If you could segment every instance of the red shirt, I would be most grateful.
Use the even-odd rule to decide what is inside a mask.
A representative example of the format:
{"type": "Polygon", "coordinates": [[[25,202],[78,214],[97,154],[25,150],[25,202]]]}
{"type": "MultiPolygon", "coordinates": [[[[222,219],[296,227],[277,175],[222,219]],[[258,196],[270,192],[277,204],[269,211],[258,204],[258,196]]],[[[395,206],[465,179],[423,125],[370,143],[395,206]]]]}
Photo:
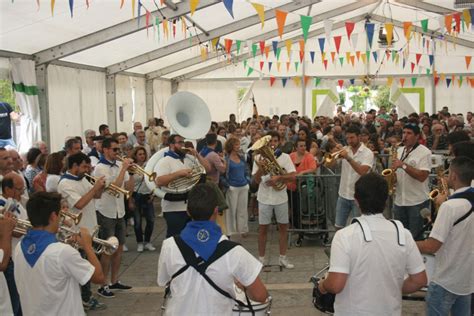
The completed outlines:
{"type": "MultiPolygon", "coordinates": [[[[315,160],[313,155],[308,152],[306,152],[301,161],[298,165],[294,162],[297,160],[297,152],[294,152],[290,154],[291,161],[295,164],[296,172],[298,174],[304,171],[317,168],[317,164],[315,160]]],[[[287,184],[287,188],[292,191],[296,191],[296,181],[292,181],[294,182],[288,182],[287,184]]]]}

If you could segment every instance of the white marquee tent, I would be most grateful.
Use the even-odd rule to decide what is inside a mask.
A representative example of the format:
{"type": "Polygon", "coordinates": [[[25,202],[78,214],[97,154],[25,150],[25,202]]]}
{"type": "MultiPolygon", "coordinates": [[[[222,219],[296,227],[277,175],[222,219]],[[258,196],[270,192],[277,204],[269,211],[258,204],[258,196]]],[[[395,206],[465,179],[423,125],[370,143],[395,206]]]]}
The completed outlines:
{"type": "Polygon", "coordinates": [[[50,0],[6,0],[0,2],[0,78],[11,78],[29,98],[19,104],[29,121],[22,125],[29,128],[27,143],[40,137],[50,143],[52,150],[60,149],[66,135],[81,135],[84,130],[106,122],[114,131],[131,131],[133,121],[145,122],[149,117],[164,117],[164,107],[170,95],[177,91],[186,90],[197,94],[208,103],[213,120],[222,121],[231,113],[239,113],[237,90],[251,86],[261,114],[283,114],[295,109],[308,116],[316,115],[318,105],[331,104],[328,100],[337,85],[361,84],[362,78],[370,79],[370,84],[392,84],[392,101],[400,106],[409,105],[417,111],[433,112],[445,106],[458,113],[474,109],[474,65],[469,62],[474,53],[474,10],[456,6],[454,2],[470,2],[455,0],[279,0],[229,1],[207,0],[126,0],[82,0],[68,1],[55,1],[53,14],[50,0]],[[378,43],[380,27],[393,36],[393,48],[378,43]],[[307,40],[302,48],[302,17],[311,17],[307,40]],[[373,24],[374,42],[369,46],[367,24],[373,24]],[[280,37],[277,17],[286,16],[280,37]],[[232,2],[233,18],[224,5],[232,2]],[[407,22],[411,22],[408,43],[406,38],[407,22]],[[41,118],[41,134],[39,129],[37,108],[41,118]],[[19,63],[18,58],[29,62],[19,63]],[[264,41],[262,54],[260,44],[264,41]]]}

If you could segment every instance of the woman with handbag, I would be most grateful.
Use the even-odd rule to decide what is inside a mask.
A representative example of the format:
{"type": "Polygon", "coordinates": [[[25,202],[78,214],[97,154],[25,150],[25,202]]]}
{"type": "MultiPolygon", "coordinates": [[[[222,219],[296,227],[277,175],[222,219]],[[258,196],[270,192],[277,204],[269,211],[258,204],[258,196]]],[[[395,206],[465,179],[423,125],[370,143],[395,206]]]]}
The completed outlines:
{"type": "Polygon", "coordinates": [[[226,214],[227,235],[240,234],[242,237],[246,237],[248,232],[248,206],[249,174],[247,165],[244,158],[240,154],[240,140],[236,138],[229,138],[225,144],[226,159],[227,165],[225,176],[228,184],[228,189],[226,195],[227,203],[229,208],[226,214]]]}

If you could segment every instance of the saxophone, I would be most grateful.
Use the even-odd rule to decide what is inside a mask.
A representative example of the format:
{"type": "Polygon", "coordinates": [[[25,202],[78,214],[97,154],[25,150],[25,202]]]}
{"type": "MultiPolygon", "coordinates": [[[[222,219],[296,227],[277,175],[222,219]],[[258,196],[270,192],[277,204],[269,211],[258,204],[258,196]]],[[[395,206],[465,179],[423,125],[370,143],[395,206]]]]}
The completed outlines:
{"type": "MultiPolygon", "coordinates": [[[[386,180],[388,184],[388,192],[389,196],[393,196],[395,192],[396,178],[396,172],[392,168],[388,168],[383,170],[381,174],[386,180]]],[[[393,163],[393,161],[397,159],[397,153],[398,147],[401,143],[394,145],[393,145],[391,149],[391,153],[390,155],[391,159],[391,163],[393,163]]]]}
{"type": "MultiPolygon", "coordinates": [[[[253,150],[254,160],[259,168],[262,170],[265,175],[272,175],[270,176],[279,175],[283,175],[287,173],[278,163],[274,154],[273,150],[270,146],[269,143],[271,139],[271,135],[267,135],[258,140],[251,148],[253,150]],[[260,157],[256,157],[256,155],[260,155],[260,157]]],[[[283,182],[277,182],[273,187],[275,190],[280,191],[286,188],[286,184],[283,182]]]]}
{"type": "MultiPolygon", "coordinates": [[[[437,168],[437,188],[436,188],[429,193],[429,197],[431,201],[435,201],[438,196],[441,195],[446,195],[447,198],[449,195],[449,190],[447,182],[444,176],[445,175],[445,171],[442,165],[437,168]]],[[[439,205],[434,207],[437,209],[439,205]]]]}

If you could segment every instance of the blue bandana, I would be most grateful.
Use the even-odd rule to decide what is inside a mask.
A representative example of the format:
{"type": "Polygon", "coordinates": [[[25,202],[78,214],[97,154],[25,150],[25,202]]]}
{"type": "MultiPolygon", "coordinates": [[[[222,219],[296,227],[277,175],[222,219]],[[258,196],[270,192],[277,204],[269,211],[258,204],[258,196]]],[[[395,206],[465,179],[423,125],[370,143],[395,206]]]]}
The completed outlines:
{"type": "Polygon", "coordinates": [[[213,221],[192,221],[187,223],[186,227],[181,231],[180,236],[186,244],[190,247],[202,258],[207,261],[210,257],[215,251],[222,234],[220,227],[213,221]]]}
{"type": "Polygon", "coordinates": [[[101,156],[99,160],[99,163],[106,164],[104,165],[108,165],[112,168],[113,167],[118,167],[118,164],[117,166],[116,161],[112,162],[108,161],[105,157],[101,156]]]}
{"type": "Polygon", "coordinates": [[[0,199],[0,207],[5,207],[6,205],[6,211],[8,211],[14,214],[15,213],[21,214],[17,202],[10,198],[6,200],[8,201],[7,202],[3,200],[0,199]]]}
{"type": "Polygon", "coordinates": [[[60,182],[65,179],[76,181],[79,181],[83,179],[83,177],[76,176],[69,173],[67,173],[63,174],[60,178],[59,182],[60,182]]]}
{"type": "Polygon", "coordinates": [[[275,157],[277,158],[281,156],[282,152],[280,148],[277,148],[274,152],[275,157]]]}
{"type": "MultiPolygon", "coordinates": [[[[474,193],[474,187],[470,187],[470,188],[462,192],[460,192],[456,193],[452,195],[447,199],[451,199],[455,198],[454,199],[461,195],[465,193],[474,193]]],[[[472,205],[472,202],[471,203],[472,205]]],[[[474,204],[473,205],[474,207],[474,204]]]]}
{"type": "Polygon", "coordinates": [[[203,157],[206,157],[209,153],[214,152],[215,152],[215,150],[206,146],[207,147],[205,147],[201,150],[199,154],[203,157]]]}
{"type": "Polygon", "coordinates": [[[169,151],[165,152],[164,157],[171,157],[171,158],[183,160],[185,158],[185,154],[178,153],[171,150],[167,150],[169,151]]]}
{"type": "Polygon", "coordinates": [[[57,242],[56,235],[52,233],[42,230],[36,230],[30,229],[27,233],[23,238],[21,242],[21,248],[24,256],[29,265],[33,267],[41,255],[48,246],[53,243],[57,242]]]}

